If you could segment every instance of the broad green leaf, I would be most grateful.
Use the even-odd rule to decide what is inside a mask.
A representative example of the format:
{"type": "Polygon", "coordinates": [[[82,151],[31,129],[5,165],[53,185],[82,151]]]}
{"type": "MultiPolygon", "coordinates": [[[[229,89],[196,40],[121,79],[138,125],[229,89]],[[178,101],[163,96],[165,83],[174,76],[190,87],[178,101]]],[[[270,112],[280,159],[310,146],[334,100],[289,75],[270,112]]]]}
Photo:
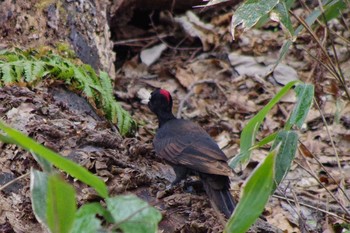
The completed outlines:
{"type": "Polygon", "coordinates": [[[1,133],[0,131],[0,141],[1,141],[8,144],[16,144],[17,146],[17,142],[11,138],[6,136],[2,134],[1,133]]]}
{"type": "Polygon", "coordinates": [[[46,202],[47,198],[48,182],[48,174],[31,168],[30,187],[31,193],[30,198],[31,196],[31,201],[34,214],[37,220],[42,224],[46,226],[47,226],[46,215],[47,209],[46,202]]]}
{"type": "Polygon", "coordinates": [[[224,233],[245,233],[249,228],[256,220],[262,212],[271,194],[273,188],[274,182],[274,171],[276,156],[276,149],[269,153],[263,162],[261,162],[244,184],[240,200],[237,205],[234,211],[225,228],[224,233]]]}
{"type": "Polygon", "coordinates": [[[284,131],[279,132],[273,145],[271,149],[272,150],[274,150],[279,145],[279,149],[276,157],[275,172],[275,176],[274,189],[271,191],[274,191],[276,187],[283,179],[288,172],[290,168],[291,164],[294,159],[296,150],[297,149],[298,137],[297,133],[293,131],[286,131],[282,130],[284,131]]]}
{"type": "Polygon", "coordinates": [[[102,216],[110,222],[111,220],[111,216],[110,216],[108,211],[102,207],[100,203],[89,203],[91,204],[86,204],[79,208],[79,209],[76,213],[74,225],[72,231],[69,233],[82,233],[80,232],[89,233],[94,233],[99,232],[102,228],[100,219],[95,216],[98,215],[102,216]]]}
{"type": "Polygon", "coordinates": [[[32,72],[33,78],[37,79],[38,78],[42,78],[45,72],[44,65],[46,64],[40,61],[36,61],[38,62],[34,62],[33,65],[34,66],[33,69],[33,74],[32,72]]]}
{"type": "MultiPolygon", "coordinates": [[[[330,20],[339,16],[342,10],[346,9],[346,5],[344,1],[342,0],[334,0],[330,1],[324,1],[324,4],[325,16],[327,20],[330,20]]],[[[305,20],[306,24],[310,27],[314,24],[317,19],[322,15],[322,11],[318,8],[315,8],[311,13],[305,20]]],[[[284,58],[289,49],[293,42],[290,40],[286,40],[280,50],[279,55],[279,57],[276,63],[276,66],[284,58]]],[[[300,32],[304,29],[304,25],[299,25],[295,31],[294,33],[294,37],[298,36],[300,32]]]]}
{"type": "Polygon", "coordinates": [[[162,217],[161,216],[160,212],[146,202],[140,199],[133,195],[125,195],[106,199],[107,207],[112,216],[117,227],[125,233],[153,233],[157,232],[158,224],[162,217]]]}
{"type": "Polygon", "coordinates": [[[233,169],[240,163],[244,168],[248,162],[250,158],[251,152],[250,148],[255,144],[256,135],[259,128],[264,119],[267,114],[271,109],[295,84],[299,82],[298,80],[290,82],[286,85],[271,99],[269,103],[254,116],[247,124],[244,128],[241,134],[240,141],[240,153],[229,162],[229,164],[233,169]]]}
{"type": "Polygon", "coordinates": [[[300,128],[301,128],[307,115],[309,111],[313,100],[314,94],[314,86],[311,84],[300,84],[295,87],[295,90],[297,98],[297,102],[295,105],[290,117],[286,123],[285,128],[287,130],[288,130],[294,125],[295,125],[300,128]]]}
{"type": "Polygon", "coordinates": [[[285,3],[288,10],[291,9],[292,6],[296,0],[283,0],[284,4],[285,3]]]}
{"type": "Polygon", "coordinates": [[[41,156],[58,168],[66,172],[75,178],[81,181],[94,188],[101,197],[106,198],[108,195],[107,187],[103,181],[99,178],[91,173],[86,169],[76,164],[72,161],[63,157],[49,149],[40,144],[18,131],[7,126],[0,121],[0,129],[6,133],[6,136],[11,138],[17,142],[16,144],[27,150],[32,152],[39,156],[41,156]]]}
{"type": "Polygon", "coordinates": [[[232,17],[231,24],[231,33],[234,38],[234,32],[236,27],[241,24],[244,29],[245,30],[249,29],[255,25],[259,20],[259,19],[263,17],[270,12],[271,12],[274,7],[278,4],[279,0],[266,0],[262,1],[258,0],[247,0],[242,4],[237,9],[232,17]]]}
{"type": "Polygon", "coordinates": [[[32,62],[29,62],[25,63],[23,67],[24,69],[24,77],[25,81],[30,83],[31,82],[35,79],[34,78],[32,72],[32,68],[33,64],[32,62]]]}
{"type": "Polygon", "coordinates": [[[57,175],[51,175],[48,179],[47,202],[47,210],[46,214],[47,218],[47,223],[49,228],[52,233],[69,233],[73,226],[76,210],[75,191],[73,187],[67,183],[57,175]]]}
{"type": "Polygon", "coordinates": [[[16,79],[14,75],[14,72],[11,65],[9,64],[4,64],[0,65],[0,72],[1,70],[0,76],[3,81],[5,84],[9,84],[13,83],[16,79]]]}
{"type": "MultiPolygon", "coordinates": [[[[275,67],[281,62],[289,50],[289,47],[294,43],[290,40],[286,40],[280,50],[278,59],[276,62],[275,67]]],[[[311,26],[317,19],[321,14],[321,11],[319,10],[314,10],[305,20],[308,26],[311,26]]],[[[295,31],[294,33],[294,37],[297,37],[299,34],[304,28],[304,26],[303,25],[299,25],[295,31]]]]}
{"type": "Polygon", "coordinates": [[[265,145],[273,141],[274,140],[275,140],[277,133],[276,131],[275,133],[273,133],[267,136],[258,142],[252,147],[251,148],[250,150],[256,149],[265,145]]]}
{"type": "MultiPolygon", "coordinates": [[[[324,10],[325,10],[324,14],[326,21],[329,21],[340,16],[343,9],[344,11],[347,7],[346,3],[342,0],[332,0],[334,1],[329,1],[329,3],[324,6],[324,10]]],[[[322,20],[324,20],[323,17],[322,20]]]]}
{"type": "Polygon", "coordinates": [[[291,38],[291,40],[294,40],[293,35],[294,37],[294,29],[291,20],[290,21],[289,9],[287,5],[284,1],[282,1],[278,3],[273,11],[274,12],[276,13],[278,21],[277,19],[277,21],[281,23],[281,25],[285,28],[288,33],[288,38],[291,38]]]}
{"type": "Polygon", "coordinates": [[[49,173],[53,172],[53,167],[51,163],[43,157],[42,156],[38,156],[34,153],[32,153],[32,155],[34,158],[38,163],[40,165],[44,172],[49,173]]]}

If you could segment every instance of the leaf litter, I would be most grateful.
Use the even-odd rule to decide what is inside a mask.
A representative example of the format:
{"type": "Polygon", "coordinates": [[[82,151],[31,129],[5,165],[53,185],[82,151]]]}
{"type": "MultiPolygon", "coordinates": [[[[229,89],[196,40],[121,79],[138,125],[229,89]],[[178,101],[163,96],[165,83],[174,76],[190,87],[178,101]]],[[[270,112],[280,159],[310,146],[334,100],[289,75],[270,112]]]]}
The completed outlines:
{"type": "MultiPolygon", "coordinates": [[[[274,95],[285,82],[297,79],[312,83],[321,90],[318,94],[322,115],[315,105],[311,110],[299,134],[301,143],[295,161],[285,179],[262,213],[268,224],[252,228],[251,232],[267,232],[268,227],[272,227],[272,232],[316,232],[330,231],[332,225],[345,222],[346,213],[339,203],[348,207],[350,203],[342,191],[349,195],[350,172],[349,159],[349,105],[337,84],[326,72],[317,79],[310,78],[313,74],[313,67],[319,66],[316,61],[299,54],[302,48],[310,49],[308,36],[299,40],[275,75],[267,76],[272,60],[277,59],[279,47],[283,44],[283,32],[272,32],[265,28],[248,30],[233,42],[229,30],[231,12],[210,14],[194,10],[178,16],[174,22],[167,14],[161,15],[168,25],[153,24],[153,29],[170,35],[153,44],[165,44],[168,49],[159,48],[157,56],[147,58],[148,66],[142,63],[141,53],[152,47],[145,43],[137,46],[128,43],[129,53],[134,55],[125,59],[117,69],[115,94],[123,101],[123,105],[140,124],[134,138],[120,138],[105,120],[96,118],[87,106],[80,110],[57,97],[54,92],[43,86],[30,90],[26,88],[14,87],[2,88],[0,92],[0,113],[8,123],[19,128],[43,144],[79,163],[103,178],[106,182],[112,195],[132,192],[160,209],[164,215],[159,231],[168,232],[221,232],[223,227],[216,212],[211,208],[201,186],[178,186],[169,193],[163,193],[165,186],[175,178],[171,168],[153,154],[152,141],[157,125],[156,119],[141,101],[147,91],[151,91],[156,87],[166,88],[173,94],[175,113],[179,111],[181,117],[197,122],[216,140],[229,159],[239,152],[239,136],[244,126],[274,95]],[[332,145],[333,139],[339,158],[338,162],[332,145]]],[[[0,217],[0,229],[12,229],[16,231],[40,232],[31,210],[28,189],[28,178],[18,182],[11,193],[1,192],[2,213],[0,217]]],[[[30,154],[11,145],[0,144],[1,184],[8,180],[3,177],[17,177],[26,173],[31,166],[37,167],[30,154]]],[[[291,95],[271,110],[257,138],[262,138],[284,125],[295,100],[291,95]]],[[[246,169],[232,177],[232,195],[239,200],[240,187],[254,168],[267,154],[268,147],[256,151],[246,169]]],[[[79,204],[97,199],[92,190],[79,183],[73,182],[79,192],[79,204]]],[[[148,33],[147,29],[138,28],[138,36],[148,33]]],[[[349,57],[344,56],[341,66],[349,62],[349,57]]],[[[196,177],[190,177],[186,181],[195,181],[196,177]]]]}

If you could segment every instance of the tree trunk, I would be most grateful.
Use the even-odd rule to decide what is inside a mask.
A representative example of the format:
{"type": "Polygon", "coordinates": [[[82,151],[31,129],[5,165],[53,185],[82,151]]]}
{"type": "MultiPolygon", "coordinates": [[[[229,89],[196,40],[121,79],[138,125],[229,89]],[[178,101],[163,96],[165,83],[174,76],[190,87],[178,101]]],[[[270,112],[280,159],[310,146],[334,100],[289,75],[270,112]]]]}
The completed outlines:
{"type": "Polygon", "coordinates": [[[98,72],[99,69],[106,71],[113,78],[115,73],[114,66],[115,54],[112,49],[113,45],[110,40],[110,34],[107,16],[109,1],[105,0],[96,0],[74,1],[70,0],[64,1],[50,1],[20,0],[18,1],[6,0],[0,2],[0,47],[6,47],[9,45],[27,48],[41,48],[45,46],[54,46],[60,43],[65,43],[70,45],[81,60],[90,65],[98,72]]]}

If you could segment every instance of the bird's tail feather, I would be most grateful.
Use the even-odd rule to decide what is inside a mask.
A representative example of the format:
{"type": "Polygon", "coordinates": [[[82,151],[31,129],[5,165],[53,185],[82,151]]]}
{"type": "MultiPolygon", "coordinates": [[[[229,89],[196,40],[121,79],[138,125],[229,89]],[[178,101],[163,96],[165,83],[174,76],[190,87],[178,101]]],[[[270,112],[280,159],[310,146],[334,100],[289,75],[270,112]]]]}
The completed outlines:
{"type": "Polygon", "coordinates": [[[218,189],[211,184],[211,182],[205,179],[202,179],[203,185],[204,188],[214,208],[215,208],[224,214],[226,218],[230,218],[230,217],[234,210],[236,206],[236,203],[233,198],[229,190],[229,187],[225,187],[221,189],[218,189]]]}

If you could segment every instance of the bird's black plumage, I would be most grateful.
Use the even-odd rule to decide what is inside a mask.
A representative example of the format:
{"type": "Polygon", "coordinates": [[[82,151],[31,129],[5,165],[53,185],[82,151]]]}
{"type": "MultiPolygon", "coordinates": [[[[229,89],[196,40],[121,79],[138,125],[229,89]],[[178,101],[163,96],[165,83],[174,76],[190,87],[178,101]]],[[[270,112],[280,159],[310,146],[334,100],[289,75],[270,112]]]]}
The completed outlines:
{"type": "Polygon", "coordinates": [[[190,121],[176,118],[172,112],[172,97],[166,90],[160,89],[156,89],[151,95],[148,105],[152,112],[156,113],[159,123],[159,127],[153,142],[156,154],[172,165],[177,176],[175,182],[179,181],[186,176],[188,171],[193,171],[199,175],[208,196],[217,209],[224,213],[226,217],[229,217],[235,208],[235,203],[229,191],[230,183],[228,176],[232,171],[226,162],[227,158],[213,139],[209,136],[205,130],[198,125],[190,121]]]}

